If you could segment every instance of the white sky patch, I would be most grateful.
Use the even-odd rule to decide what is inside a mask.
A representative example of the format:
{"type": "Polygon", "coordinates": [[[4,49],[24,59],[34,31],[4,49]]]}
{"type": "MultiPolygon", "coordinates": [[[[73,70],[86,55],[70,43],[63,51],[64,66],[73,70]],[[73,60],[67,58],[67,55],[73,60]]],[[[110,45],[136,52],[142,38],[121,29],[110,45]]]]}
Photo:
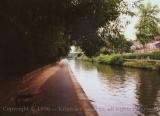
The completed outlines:
{"type": "MultiPolygon", "coordinates": [[[[122,15],[121,20],[129,20],[130,24],[126,27],[124,31],[124,35],[125,35],[127,39],[134,40],[136,39],[136,34],[135,36],[136,31],[135,27],[139,19],[140,18],[136,16],[132,17],[127,16],[123,16],[122,15]]],[[[160,7],[160,0],[144,0],[143,2],[144,4],[151,3],[153,5],[158,5],[159,9],[160,7]]],[[[136,0],[125,0],[130,4],[136,0]]],[[[139,11],[135,8],[131,8],[132,10],[133,11],[137,13],[139,11]]],[[[160,17],[160,14],[159,15],[160,17]]]]}

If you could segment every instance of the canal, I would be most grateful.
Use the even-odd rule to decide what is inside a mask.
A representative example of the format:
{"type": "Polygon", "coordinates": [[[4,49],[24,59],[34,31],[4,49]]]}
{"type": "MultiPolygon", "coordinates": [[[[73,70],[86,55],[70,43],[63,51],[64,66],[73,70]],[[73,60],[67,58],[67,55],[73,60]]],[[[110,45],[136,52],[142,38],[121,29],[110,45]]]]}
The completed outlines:
{"type": "Polygon", "coordinates": [[[159,116],[160,114],[160,73],[158,72],[143,70],[130,68],[114,67],[87,62],[74,60],[70,60],[68,61],[76,78],[91,101],[93,105],[99,114],[101,116],[159,116]]]}

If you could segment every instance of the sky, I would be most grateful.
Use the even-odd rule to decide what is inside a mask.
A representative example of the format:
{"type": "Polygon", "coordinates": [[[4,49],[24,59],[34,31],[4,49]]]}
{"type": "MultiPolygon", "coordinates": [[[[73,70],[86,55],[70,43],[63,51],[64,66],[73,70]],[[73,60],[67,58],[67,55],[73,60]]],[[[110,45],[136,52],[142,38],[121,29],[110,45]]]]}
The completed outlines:
{"type": "MultiPolygon", "coordinates": [[[[138,21],[139,18],[136,16],[132,17],[126,16],[128,17],[122,18],[122,22],[124,20],[129,20],[130,24],[126,27],[124,33],[127,39],[134,40],[136,39],[135,31],[136,32],[135,26],[138,21]]],[[[158,5],[160,9],[160,0],[144,0],[143,3],[146,4],[149,2],[153,5],[158,5]]],[[[131,3],[136,0],[125,0],[129,3],[131,3]]],[[[134,11],[137,12],[137,9],[133,8],[131,8],[133,12],[134,11]]]]}

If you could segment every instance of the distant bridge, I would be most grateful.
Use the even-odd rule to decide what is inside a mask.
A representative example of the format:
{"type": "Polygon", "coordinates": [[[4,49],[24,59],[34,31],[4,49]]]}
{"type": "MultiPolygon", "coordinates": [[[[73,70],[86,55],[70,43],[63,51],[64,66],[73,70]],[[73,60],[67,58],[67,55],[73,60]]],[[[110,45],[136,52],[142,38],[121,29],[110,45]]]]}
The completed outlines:
{"type": "Polygon", "coordinates": [[[78,56],[83,54],[83,52],[70,52],[67,57],[67,58],[72,59],[74,59],[78,57],[78,56]]]}

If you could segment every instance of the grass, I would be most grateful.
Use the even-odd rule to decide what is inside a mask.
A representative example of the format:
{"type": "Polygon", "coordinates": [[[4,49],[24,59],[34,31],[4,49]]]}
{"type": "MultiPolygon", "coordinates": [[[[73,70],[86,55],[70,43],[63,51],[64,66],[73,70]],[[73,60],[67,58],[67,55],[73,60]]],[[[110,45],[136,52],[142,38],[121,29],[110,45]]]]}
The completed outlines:
{"type": "Polygon", "coordinates": [[[160,51],[156,52],[151,52],[141,53],[137,53],[127,54],[123,55],[124,58],[131,59],[147,59],[156,60],[160,60],[160,51]]]}
{"type": "Polygon", "coordinates": [[[95,62],[108,65],[119,65],[127,67],[141,68],[144,69],[156,70],[160,71],[160,52],[154,52],[150,53],[141,53],[125,54],[120,54],[104,55],[99,55],[101,56],[89,58],[85,56],[82,56],[78,59],[92,62],[95,62]],[[126,60],[126,59],[130,59],[131,60],[126,60]]]}

